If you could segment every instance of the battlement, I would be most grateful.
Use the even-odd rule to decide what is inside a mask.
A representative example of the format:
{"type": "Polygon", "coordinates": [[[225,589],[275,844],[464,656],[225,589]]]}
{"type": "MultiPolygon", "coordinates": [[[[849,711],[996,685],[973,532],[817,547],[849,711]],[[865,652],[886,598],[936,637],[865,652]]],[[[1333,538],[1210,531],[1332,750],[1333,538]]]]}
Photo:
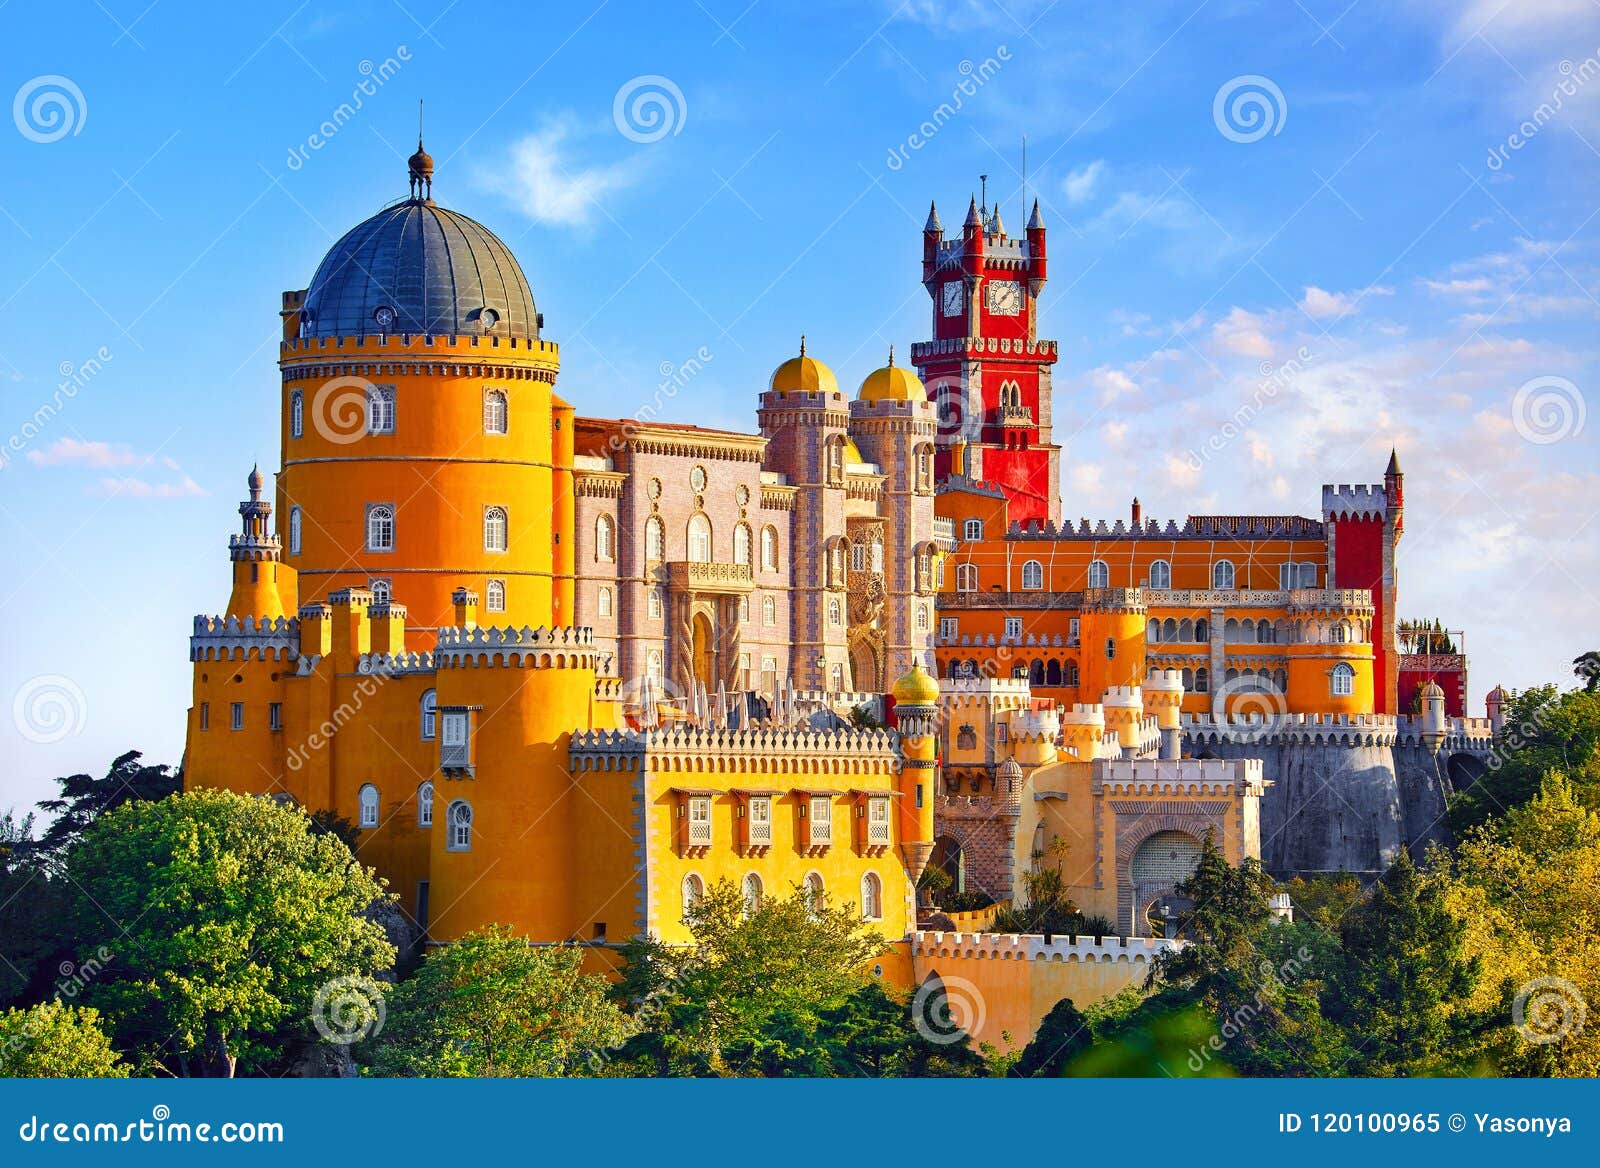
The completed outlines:
{"type": "Polygon", "coordinates": [[[1242,743],[1282,743],[1393,746],[1398,732],[1394,715],[1360,714],[1287,713],[1266,716],[1258,711],[1240,717],[1210,715],[1185,715],[1180,727],[1185,741],[1191,745],[1242,743]]]}
{"type": "Polygon", "coordinates": [[[761,727],[726,729],[675,725],[649,730],[598,730],[574,732],[569,743],[569,762],[573,771],[661,769],[746,776],[774,774],[849,775],[899,773],[900,760],[898,736],[886,730],[816,730],[788,727],[761,727]]]}
{"type": "Polygon", "coordinates": [[[978,677],[974,678],[940,678],[941,701],[956,697],[972,697],[1027,696],[1031,693],[1029,681],[1024,678],[978,677]]]}
{"type": "Polygon", "coordinates": [[[500,356],[557,358],[559,354],[559,344],[550,341],[526,338],[459,334],[442,335],[402,333],[356,337],[311,336],[289,339],[280,343],[280,360],[305,356],[409,357],[418,356],[500,356]]]}
{"type": "Polygon", "coordinates": [[[189,658],[192,662],[257,658],[277,660],[292,659],[299,651],[299,625],[296,619],[286,617],[272,618],[197,615],[194,619],[189,658]]]}
{"type": "Polygon", "coordinates": [[[1120,796],[1161,795],[1169,794],[1231,796],[1238,794],[1261,795],[1264,791],[1262,761],[1257,759],[1222,760],[1218,759],[1195,759],[1163,760],[1150,758],[1124,759],[1096,760],[1092,772],[1091,788],[1094,792],[1120,796]]]}
{"type": "Polygon", "coordinates": [[[1368,518],[1382,518],[1386,515],[1388,503],[1385,487],[1381,484],[1339,485],[1324,485],[1322,489],[1322,511],[1325,522],[1333,519],[1368,518]]]}
{"type": "Polygon", "coordinates": [[[941,358],[963,358],[983,354],[1020,355],[1035,359],[1042,363],[1054,363],[1058,358],[1057,342],[1047,340],[1032,340],[986,337],[973,338],[966,336],[914,343],[911,350],[911,361],[916,366],[941,358]]]}
{"type": "Polygon", "coordinates": [[[1042,935],[917,931],[910,936],[914,956],[948,959],[961,958],[1000,960],[1126,962],[1148,963],[1162,953],[1182,949],[1184,942],[1164,938],[1057,935],[1047,938],[1042,935]]]}
{"type": "Polygon", "coordinates": [[[1135,525],[1119,519],[1109,524],[1103,519],[1092,521],[1081,517],[1075,525],[1070,519],[1057,523],[1045,520],[1030,520],[1025,524],[1011,523],[1006,539],[1018,541],[1090,539],[1097,540],[1210,540],[1220,538],[1295,539],[1319,539],[1325,536],[1324,524],[1317,520],[1291,515],[1206,515],[1187,517],[1182,526],[1170,519],[1164,524],[1153,517],[1135,525]]]}
{"type": "Polygon", "coordinates": [[[1009,721],[1010,732],[1013,738],[1039,739],[1054,742],[1061,732],[1061,718],[1055,709],[1034,710],[1022,709],[1011,713],[1009,721]]]}
{"type": "Polygon", "coordinates": [[[1487,718],[1447,718],[1441,727],[1431,726],[1426,715],[1405,715],[1396,718],[1398,745],[1430,745],[1437,740],[1440,749],[1449,752],[1486,753],[1494,749],[1495,734],[1491,720],[1487,718]]]}
{"type": "Polygon", "coordinates": [[[567,626],[531,628],[446,626],[438,629],[433,657],[437,668],[496,665],[544,668],[595,668],[599,656],[595,650],[592,628],[567,626]]]}
{"type": "Polygon", "coordinates": [[[360,674],[384,677],[391,677],[409,674],[431,674],[436,672],[433,654],[428,652],[403,652],[392,654],[381,653],[363,654],[357,658],[356,672],[360,674]]]}
{"type": "Polygon", "coordinates": [[[1155,669],[1150,671],[1141,688],[1145,693],[1162,692],[1160,693],[1181,692],[1183,687],[1181,670],[1172,669],[1155,669]]]}
{"type": "Polygon", "coordinates": [[[1101,706],[1110,709],[1142,709],[1143,700],[1141,688],[1137,686],[1113,686],[1106,689],[1102,697],[1101,706]]]}
{"type": "Polygon", "coordinates": [[[1064,708],[1059,715],[1063,725],[1092,725],[1104,723],[1104,707],[1098,703],[1075,703],[1069,708],[1064,708]]]}

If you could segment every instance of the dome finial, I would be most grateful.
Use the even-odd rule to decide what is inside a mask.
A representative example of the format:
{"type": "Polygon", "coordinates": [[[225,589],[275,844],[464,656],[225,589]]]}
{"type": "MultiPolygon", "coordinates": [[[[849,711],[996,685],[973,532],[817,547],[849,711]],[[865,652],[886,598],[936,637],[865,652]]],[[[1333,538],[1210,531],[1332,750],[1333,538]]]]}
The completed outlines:
{"type": "Polygon", "coordinates": [[[800,340],[800,346],[799,350],[800,356],[804,357],[806,354],[806,338],[805,334],[802,334],[800,340]]]}
{"type": "Polygon", "coordinates": [[[431,201],[431,184],[434,168],[434,159],[424,150],[422,125],[423,115],[422,103],[419,99],[419,132],[417,152],[408,160],[408,174],[411,200],[431,201]]]}
{"type": "Polygon", "coordinates": [[[888,361],[888,367],[893,368],[894,366],[894,348],[892,344],[889,346],[888,361]]]}

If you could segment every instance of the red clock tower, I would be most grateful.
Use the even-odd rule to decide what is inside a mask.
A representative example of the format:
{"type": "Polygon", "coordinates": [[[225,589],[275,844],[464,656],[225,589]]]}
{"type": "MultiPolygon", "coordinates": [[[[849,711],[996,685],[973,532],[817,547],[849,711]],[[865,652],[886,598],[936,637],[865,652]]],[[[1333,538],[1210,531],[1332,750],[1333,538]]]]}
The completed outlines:
{"type": "Polygon", "coordinates": [[[1035,201],[1024,239],[1007,236],[998,208],[981,207],[973,198],[959,238],[946,240],[936,211],[932,206],[924,230],[923,281],[933,302],[933,340],[913,345],[912,360],[938,407],[939,429],[936,474],[941,481],[953,473],[999,485],[1007,494],[1011,521],[1059,520],[1059,447],[1052,442],[1051,369],[1057,358],[1056,343],[1036,339],[1036,303],[1047,276],[1046,233],[1035,201]]]}

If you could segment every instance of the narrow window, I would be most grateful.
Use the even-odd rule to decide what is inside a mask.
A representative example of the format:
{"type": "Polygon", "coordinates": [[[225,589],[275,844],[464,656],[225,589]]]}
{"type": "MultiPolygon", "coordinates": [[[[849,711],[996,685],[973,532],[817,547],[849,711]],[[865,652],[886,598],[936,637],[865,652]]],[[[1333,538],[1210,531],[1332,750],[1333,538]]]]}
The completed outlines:
{"type": "Polygon", "coordinates": [[[209,702],[201,702],[199,708],[199,730],[204,731],[209,730],[209,702]]]}
{"type": "Polygon", "coordinates": [[[744,524],[740,524],[735,527],[734,538],[734,562],[739,565],[751,566],[752,548],[750,528],[744,524]]]}
{"type": "Polygon", "coordinates": [[[1024,563],[1022,571],[1022,589],[1027,590],[1039,590],[1043,588],[1043,577],[1042,564],[1035,560],[1030,560],[1024,563]]]}
{"type": "Polygon", "coordinates": [[[289,550],[292,555],[301,555],[302,539],[302,514],[301,507],[297,505],[291,507],[289,521],[289,550]]]}
{"type": "Polygon", "coordinates": [[[437,701],[436,690],[428,689],[422,696],[420,704],[420,717],[421,739],[432,741],[436,737],[437,723],[437,701]]]}
{"type": "Polygon", "coordinates": [[[652,516],[646,521],[645,532],[645,557],[647,561],[659,562],[665,558],[664,545],[664,526],[659,516],[652,516]]]}
{"type": "Polygon", "coordinates": [[[505,393],[497,389],[490,389],[485,392],[484,403],[484,429],[486,434],[503,435],[508,433],[508,403],[505,393]]]}
{"type": "Polygon", "coordinates": [[[1230,590],[1235,589],[1236,573],[1234,564],[1228,560],[1219,560],[1213,565],[1212,580],[1212,587],[1216,590],[1230,590]]]}
{"type": "Polygon", "coordinates": [[[455,800],[449,806],[447,813],[447,825],[448,829],[447,850],[458,852],[471,851],[473,816],[471,805],[464,800],[455,800]]]}
{"type": "Polygon", "coordinates": [[[1354,691],[1354,670],[1349,664],[1341,663],[1334,667],[1332,674],[1332,695],[1337,696],[1352,696],[1354,691]]]}
{"type": "Polygon", "coordinates": [[[613,613],[613,598],[611,590],[605,586],[598,589],[597,604],[598,615],[602,617],[611,617],[613,613]]]}
{"type": "Polygon", "coordinates": [[[954,641],[958,635],[959,626],[958,617],[941,617],[939,627],[939,636],[942,641],[954,641]]]}
{"type": "Polygon", "coordinates": [[[372,505],[367,508],[367,551],[372,552],[389,552],[394,550],[395,530],[395,509],[388,505],[372,505]]]}
{"type": "Polygon", "coordinates": [[[244,729],[244,704],[241,702],[235,702],[231,704],[231,715],[230,726],[232,731],[238,731],[244,729]]]}
{"type": "Polygon", "coordinates": [[[377,788],[371,784],[362,785],[359,794],[359,826],[363,828],[374,828],[378,826],[379,820],[379,793],[377,788]]]}
{"type": "Polygon", "coordinates": [[[419,827],[431,827],[433,823],[434,793],[434,788],[431,781],[425,781],[418,787],[417,809],[417,822],[419,827]]]}
{"type": "Polygon", "coordinates": [[[691,562],[710,563],[712,554],[712,531],[709,519],[702,513],[697,513],[690,518],[687,527],[688,558],[691,562]]]}
{"type": "Polygon", "coordinates": [[[506,552],[508,544],[508,518],[506,509],[499,506],[491,506],[484,509],[483,526],[484,550],[488,552],[506,552]]]}
{"type": "Polygon", "coordinates": [[[752,915],[760,909],[763,897],[763,885],[759,876],[752,871],[746,875],[742,884],[742,892],[746,915],[752,915]]]}
{"type": "Polygon", "coordinates": [[[1109,567],[1104,561],[1097,559],[1091,562],[1088,569],[1087,584],[1088,588],[1109,588],[1109,567]]]}
{"type": "Polygon", "coordinates": [[[779,567],[778,538],[776,530],[770,526],[763,528],[761,537],[762,553],[762,566],[765,571],[777,571],[779,567]]]}
{"type": "Polygon", "coordinates": [[[372,386],[368,393],[368,434],[392,434],[395,430],[395,386],[372,386]]]}
{"type": "Polygon", "coordinates": [[[982,520],[977,518],[969,518],[964,521],[963,528],[963,539],[967,541],[982,541],[984,525],[982,520]]]}
{"type": "Polygon", "coordinates": [[[608,562],[614,560],[615,556],[614,523],[608,515],[602,515],[597,518],[596,524],[595,547],[595,560],[601,562],[608,562]]]}
{"type": "Polygon", "coordinates": [[[704,895],[705,887],[702,878],[696,874],[690,873],[684,877],[682,884],[682,913],[684,917],[688,916],[704,895]]]}
{"type": "Polygon", "coordinates": [[[281,731],[283,728],[282,709],[282,702],[273,702],[269,704],[269,729],[273,731],[281,731]]]}
{"type": "Polygon", "coordinates": [[[290,405],[290,437],[299,438],[303,436],[304,411],[303,391],[299,389],[291,390],[290,405]]]}
{"type": "Polygon", "coordinates": [[[881,881],[876,873],[869,872],[862,878],[861,889],[862,915],[865,920],[878,920],[882,918],[883,910],[883,901],[881,881]]]}
{"type": "Polygon", "coordinates": [[[1164,560],[1156,560],[1151,563],[1149,577],[1149,585],[1152,589],[1167,590],[1171,589],[1171,568],[1170,563],[1164,560]]]}
{"type": "Polygon", "coordinates": [[[502,613],[506,611],[506,586],[504,581],[500,579],[490,579],[486,585],[485,606],[486,612],[493,612],[502,613]]]}

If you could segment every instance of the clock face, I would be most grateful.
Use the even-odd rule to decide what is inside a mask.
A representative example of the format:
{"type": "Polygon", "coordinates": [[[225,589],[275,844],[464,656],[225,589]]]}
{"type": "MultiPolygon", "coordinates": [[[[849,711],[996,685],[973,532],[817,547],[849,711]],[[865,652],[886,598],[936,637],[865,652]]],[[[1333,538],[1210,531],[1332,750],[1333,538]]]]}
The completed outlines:
{"type": "Polygon", "coordinates": [[[987,307],[991,314],[1013,316],[1020,312],[1022,300],[1020,285],[1014,281],[990,282],[987,286],[987,307]]]}
{"type": "Polygon", "coordinates": [[[952,317],[960,315],[964,306],[964,286],[958,281],[950,281],[943,286],[943,316],[952,317]]]}

